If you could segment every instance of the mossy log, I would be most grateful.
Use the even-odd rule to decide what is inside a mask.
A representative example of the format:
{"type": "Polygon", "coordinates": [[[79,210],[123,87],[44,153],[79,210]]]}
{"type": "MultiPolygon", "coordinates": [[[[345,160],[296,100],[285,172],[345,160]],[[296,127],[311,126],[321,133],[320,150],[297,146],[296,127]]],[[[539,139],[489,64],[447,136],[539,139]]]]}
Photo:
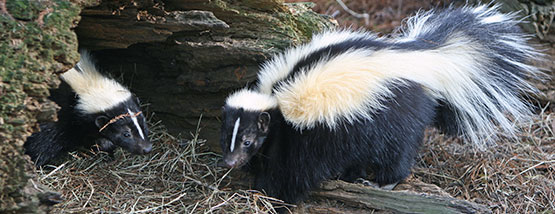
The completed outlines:
{"type": "Polygon", "coordinates": [[[69,69],[78,61],[77,44],[77,38],[73,30],[79,19],[80,6],[75,3],[59,0],[44,0],[38,1],[26,0],[0,0],[0,131],[0,213],[27,213],[44,212],[39,207],[42,188],[34,188],[41,185],[33,185],[29,180],[32,175],[32,165],[29,160],[24,154],[22,146],[27,136],[38,129],[37,122],[54,120],[56,116],[57,105],[47,99],[49,88],[56,87],[59,83],[59,79],[55,74],[69,69]]]}

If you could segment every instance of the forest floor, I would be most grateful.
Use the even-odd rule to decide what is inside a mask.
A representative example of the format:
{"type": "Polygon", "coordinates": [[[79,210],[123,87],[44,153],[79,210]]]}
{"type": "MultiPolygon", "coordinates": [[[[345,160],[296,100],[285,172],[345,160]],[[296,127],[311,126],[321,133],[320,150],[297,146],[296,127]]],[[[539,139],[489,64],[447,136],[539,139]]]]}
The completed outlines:
{"type": "MultiPolygon", "coordinates": [[[[237,177],[243,177],[241,173],[215,166],[222,156],[207,150],[204,140],[198,138],[199,129],[188,136],[178,137],[170,135],[162,125],[154,119],[156,115],[150,115],[151,139],[155,144],[154,149],[150,154],[142,156],[131,155],[118,149],[113,159],[107,154],[88,151],[73,152],[63,163],[38,169],[37,180],[63,195],[64,201],[54,206],[52,213],[259,213],[274,212],[271,202],[278,202],[258,192],[250,190],[243,180],[237,185],[237,177]]],[[[428,130],[418,159],[408,183],[417,181],[436,185],[454,197],[485,205],[495,213],[552,213],[555,208],[555,116],[553,104],[538,102],[535,116],[532,121],[520,125],[523,131],[516,139],[501,138],[495,146],[481,152],[455,138],[447,138],[433,129],[428,130]]],[[[372,15],[366,20],[347,13],[333,0],[317,0],[316,11],[335,16],[341,26],[365,27],[386,34],[400,24],[402,19],[420,9],[445,4],[445,1],[433,1],[363,0],[347,5],[372,15]]],[[[341,213],[345,211],[365,213],[370,211],[359,207],[351,207],[340,202],[321,199],[309,199],[303,206],[302,212],[315,213],[341,213]]]]}

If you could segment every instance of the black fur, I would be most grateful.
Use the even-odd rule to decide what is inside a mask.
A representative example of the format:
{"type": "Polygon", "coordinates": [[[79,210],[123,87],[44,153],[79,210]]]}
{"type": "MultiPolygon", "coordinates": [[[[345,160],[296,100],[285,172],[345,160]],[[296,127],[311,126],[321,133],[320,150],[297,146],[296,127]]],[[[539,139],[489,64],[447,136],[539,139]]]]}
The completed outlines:
{"type": "Polygon", "coordinates": [[[128,116],[110,125],[100,133],[99,128],[95,121],[100,115],[110,119],[122,114],[127,113],[127,108],[134,112],[139,112],[140,108],[138,100],[134,95],[120,104],[104,112],[93,114],[83,114],[75,108],[77,97],[66,82],[62,82],[59,88],[51,91],[52,95],[48,97],[62,107],[58,114],[58,121],[45,123],[40,124],[40,131],[33,134],[29,137],[24,145],[25,151],[31,158],[37,166],[41,166],[50,163],[67,152],[75,150],[81,147],[89,148],[96,143],[100,146],[100,149],[111,153],[113,149],[119,146],[135,154],[142,154],[147,153],[151,150],[152,145],[148,140],[148,129],[144,115],[142,114],[137,117],[138,122],[141,127],[146,139],[145,141],[135,139],[139,135],[132,121],[128,116]],[[131,132],[131,137],[126,137],[121,134],[127,131],[131,132]]]}
{"type": "MultiPolygon", "coordinates": [[[[423,136],[424,129],[433,122],[436,102],[428,97],[420,86],[409,82],[408,85],[391,86],[394,96],[384,101],[386,108],[372,114],[374,120],[361,120],[354,123],[342,122],[334,131],[323,125],[308,130],[298,131],[285,121],[279,110],[275,109],[269,112],[271,116],[270,131],[257,156],[253,158],[249,164],[250,171],[255,174],[255,187],[266,192],[268,195],[276,197],[290,203],[295,203],[322,181],[340,175],[343,179],[351,181],[363,175],[365,169],[370,166],[376,174],[374,181],[381,185],[391,184],[399,181],[408,176],[423,136]]],[[[224,117],[229,119],[226,123],[234,122],[237,117],[241,116],[242,120],[247,121],[245,114],[240,114],[243,110],[229,109],[223,111],[232,114],[224,117]]],[[[229,136],[229,131],[224,131],[222,142],[228,142],[229,136]]],[[[224,153],[228,153],[227,148],[228,144],[222,143],[224,153]]]]}
{"type": "Polygon", "coordinates": [[[386,109],[374,113],[373,121],[363,120],[350,124],[345,122],[332,131],[323,126],[300,132],[292,128],[289,124],[281,122],[277,125],[282,127],[272,127],[273,132],[266,143],[262,153],[262,167],[256,170],[256,179],[255,186],[259,189],[265,190],[269,195],[275,196],[288,202],[294,203],[322,181],[341,174],[348,180],[356,179],[367,166],[371,167],[376,176],[373,181],[381,185],[391,184],[400,181],[410,174],[410,170],[422,139],[424,130],[433,120],[435,101],[429,99],[418,85],[400,86],[393,90],[395,96],[385,102],[386,109]]]}

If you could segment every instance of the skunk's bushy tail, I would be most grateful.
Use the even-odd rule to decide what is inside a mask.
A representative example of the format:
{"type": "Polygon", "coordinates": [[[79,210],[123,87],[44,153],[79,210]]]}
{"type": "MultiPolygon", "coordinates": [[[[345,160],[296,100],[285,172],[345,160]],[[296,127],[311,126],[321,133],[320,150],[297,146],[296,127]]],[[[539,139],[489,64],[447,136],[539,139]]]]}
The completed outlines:
{"type": "Polygon", "coordinates": [[[527,82],[527,78],[535,77],[541,74],[537,68],[526,63],[531,60],[542,56],[531,46],[526,43],[529,36],[523,33],[517,25],[519,21],[514,13],[510,14],[499,13],[497,5],[482,5],[475,7],[449,8],[445,10],[422,12],[408,19],[404,28],[400,28],[400,34],[396,40],[398,44],[416,49],[425,49],[429,54],[437,53],[436,57],[418,59],[436,65],[429,68],[440,70],[430,72],[431,76],[419,78],[408,78],[418,82],[429,88],[437,99],[442,105],[439,110],[439,124],[441,129],[465,135],[478,146],[483,146],[494,141],[499,131],[510,136],[514,136],[516,129],[514,122],[523,120],[530,117],[529,103],[522,98],[523,93],[537,92],[534,86],[527,82]],[[442,64],[442,69],[436,64],[442,64]]]}
{"type": "Polygon", "coordinates": [[[104,111],[114,106],[131,97],[129,90],[120,84],[118,82],[99,73],[90,54],[86,51],[80,51],[81,58],[75,67],[62,74],[61,79],[68,83],[72,89],[79,97],[76,109],[85,113],[95,113],[104,111]]]}

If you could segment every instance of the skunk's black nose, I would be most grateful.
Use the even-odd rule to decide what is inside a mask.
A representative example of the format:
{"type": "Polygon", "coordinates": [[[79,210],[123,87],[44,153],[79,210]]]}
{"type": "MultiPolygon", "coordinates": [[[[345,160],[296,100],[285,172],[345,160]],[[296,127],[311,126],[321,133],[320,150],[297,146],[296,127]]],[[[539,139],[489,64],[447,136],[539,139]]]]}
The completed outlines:
{"type": "Polygon", "coordinates": [[[143,152],[142,150],[143,154],[147,154],[147,153],[151,152],[152,148],[152,144],[149,144],[142,148],[143,152]]]}

